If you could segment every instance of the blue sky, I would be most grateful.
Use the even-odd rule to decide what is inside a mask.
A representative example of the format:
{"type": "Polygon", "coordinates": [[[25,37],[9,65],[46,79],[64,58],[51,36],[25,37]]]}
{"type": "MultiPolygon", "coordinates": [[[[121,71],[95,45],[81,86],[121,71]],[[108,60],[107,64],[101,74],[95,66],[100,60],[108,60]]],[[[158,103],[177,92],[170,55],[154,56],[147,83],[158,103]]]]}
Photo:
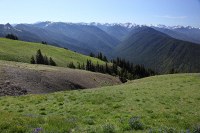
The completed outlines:
{"type": "Polygon", "coordinates": [[[58,22],[56,21],[69,22],[99,22],[103,23],[108,22],[108,23],[123,22],[130,22],[140,24],[154,24],[177,25],[188,25],[198,27],[200,27],[200,0],[0,0],[0,23],[32,23],[40,21],[51,21],[58,22]]]}

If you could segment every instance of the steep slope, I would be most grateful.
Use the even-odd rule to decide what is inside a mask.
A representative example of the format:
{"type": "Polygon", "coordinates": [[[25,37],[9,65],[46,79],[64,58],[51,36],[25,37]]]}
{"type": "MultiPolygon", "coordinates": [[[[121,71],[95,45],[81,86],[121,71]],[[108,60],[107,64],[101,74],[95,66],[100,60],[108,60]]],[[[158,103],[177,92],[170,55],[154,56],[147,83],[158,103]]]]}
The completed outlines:
{"type": "Polygon", "coordinates": [[[26,31],[39,36],[43,39],[43,41],[49,42],[49,44],[51,44],[71,49],[72,50],[83,53],[89,55],[89,53],[93,52],[94,53],[102,52],[107,55],[110,56],[109,51],[113,49],[113,47],[114,47],[119,44],[119,40],[111,36],[102,30],[95,26],[90,25],[86,25],[79,23],[76,24],[72,23],[67,23],[57,22],[53,23],[49,22],[43,22],[39,23],[26,25],[20,24],[21,25],[16,25],[15,28],[21,30],[26,31]]]}
{"type": "Polygon", "coordinates": [[[67,90],[84,89],[89,88],[100,87],[108,85],[115,85],[121,83],[117,77],[111,77],[113,76],[98,73],[94,73],[86,71],[81,70],[67,69],[69,68],[54,67],[39,65],[32,65],[30,64],[13,62],[3,61],[0,60],[0,96],[9,95],[16,95],[33,94],[50,93],[54,92],[67,90]]]}
{"type": "Polygon", "coordinates": [[[102,52],[106,54],[108,54],[111,49],[112,51],[112,48],[119,44],[119,41],[113,37],[109,35],[105,32],[101,30],[97,27],[88,25],[75,24],[65,23],[52,23],[43,28],[56,33],[61,33],[69,37],[84,43],[87,45],[82,46],[83,48],[87,47],[87,48],[92,50],[95,52],[102,52]]]}
{"type": "Polygon", "coordinates": [[[124,41],[122,40],[128,35],[131,30],[132,29],[119,25],[115,24],[117,25],[106,26],[108,25],[97,25],[98,27],[106,32],[110,35],[120,40],[120,41],[124,41]]]}
{"type": "Polygon", "coordinates": [[[199,44],[200,44],[200,29],[199,28],[185,27],[181,27],[179,28],[175,28],[174,31],[181,33],[191,38],[191,40],[189,41],[195,42],[199,44]]]}
{"type": "Polygon", "coordinates": [[[168,71],[174,68],[174,69],[180,72],[200,72],[200,61],[199,63],[200,55],[200,46],[196,44],[179,40],[173,38],[167,35],[148,27],[140,27],[142,28],[138,28],[134,29],[124,42],[116,48],[114,54],[121,57],[125,58],[133,62],[134,63],[144,64],[146,66],[156,70],[160,72],[170,72],[168,71]]]}
{"type": "Polygon", "coordinates": [[[91,58],[91,57],[76,53],[69,50],[63,49],[65,48],[60,48],[48,45],[44,45],[39,43],[34,43],[19,41],[15,41],[7,39],[1,38],[0,39],[0,60],[4,60],[21,62],[30,63],[30,60],[31,56],[35,55],[38,49],[39,49],[42,51],[43,55],[45,55],[49,57],[52,57],[55,62],[56,62],[58,66],[67,67],[67,65],[71,62],[75,62],[73,63],[77,64],[77,62],[81,63],[86,63],[87,59],[90,59],[95,65],[98,61],[99,64],[103,64],[106,63],[102,61],[95,58],[91,58]]]}
{"type": "MultiPolygon", "coordinates": [[[[87,45],[77,40],[70,38],[67,36],[61,33],[50,31],[43,28],[41,27],[46,25],[44,24],[49,24],[47,23],[40,23],[33,25],[31,24],[19,24],[14,27],[17,29],[19,29],[24,31],[31,32],[32,34],[40,36],[40,39],[38,40],[33,40],[36,42],[41,42],[40,40],[44,41],[51,45],[57,46],[70,49],[70,50],[77,51],[81,53],[86,54],[90,53],[93,49],[90,50],[86,48],[81,47],[87,45]]],[[[22,38],[22,40],[26,40],[26,38],[22,38]]]]}
{"type": "Polygon", "coordinates": [[[165,28],[153,27],[155,29],[168,35],[172,37],[177,39],[191,42],[195,43],[200,44],[200,40],[199,38],[200,34],[200,30],[198,29],[191,29],[186,27],[184,28],[176,28],[172,29],[174,28],[169,29],[165,28]]]}
{"type": "Polygon", "coordinates": [[[171,132],[192,132],[199,127],[200,105],[200,99],[199,95],[200,91],[200,74],[179,74],[177,75],[167,75],[151,77],[130,82],[129,83],[115,86],[105,87],[98,89],[94,89],[62,92],[43,95],[30,95],[18,97],[0,97],[0,128],[2,132],[14,132],[18,131],[31,132],[35,131],[50,132],[72,132],[70,131],[81,133],[114,131],[118,133],[129,132],[143,133],[144,132],[162,132],[166,133],[171,132]],[[143,128],[136,128],[141,126],[142,124],[143,128]]]}

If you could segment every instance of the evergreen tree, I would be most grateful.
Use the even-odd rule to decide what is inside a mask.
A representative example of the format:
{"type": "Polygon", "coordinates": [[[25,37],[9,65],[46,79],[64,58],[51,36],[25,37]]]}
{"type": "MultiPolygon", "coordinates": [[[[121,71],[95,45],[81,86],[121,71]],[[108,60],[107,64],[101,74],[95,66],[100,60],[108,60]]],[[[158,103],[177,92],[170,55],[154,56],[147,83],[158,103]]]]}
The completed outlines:
{"type": "Polygon", "coordinates": [[[112,68],[112,72],[117,75],[118,74],[118,70],[117,65],[113,63],[112,68]]]}
{"type": "Polygon", "coordinates": [[[84,70],[85,70],[85,66],[84,62],[81,66],[81,69],[84,70]]]}
{"type": "Polygon", "coordinates": [[[81,66],[79,62],[77,62],[78,66],[77,64],[77,69],[81,69],[81,66]]]}
{"type": "Polygon", "coordinates": [[[172,68],[169,73],[170,74],[174,74],[175,73],[175,69],[173,68],[172,68]]]}
{"type": "Polygon", "coordinates": [[[91,51],[90,56],[91,57],[95,57],[95,53],[94,55],[91,51]]]}
{"type": "Polygon", "coordinates": [[[108,62],[106,55],[105,57],[104,55],[103,60],[103,61],[108,62]]]}
{"type": "Polygon", "coordinates": [[[12,34],[7,34],[6,37],[7,39],[18,40],[18,37],[12,34]]]}
{"type": "Polygon", "coordinates": [[[95,71],[100,72],[100,66],[98,62],[97,61],[97,65],[96,66],[95,71]]]}
{"type": "Polygon", "coordinates": [[[91,71],[91,61],[89,60],[87,60],[86,66],[86,70],[91,71]]]}
{"type": "Polygon", "coordinates": [[[97,58],[101,60],[103,59],[103,56],[101,52],[99,53],[98,54],[97,58]]]}
{"type": "Polygon", "coordinates": [[[45,65],[49,65],[49,61],[47,56],[45,56],[47,55],[43,56],[44,62],[45,65]]]}
{"type": "Polygon", "coordinates": [[[44,64],[44,58],[42,54],[40,49],[39,49],[36,54],[36,63],[39,64],[44,64]]]}
{"type": "Polygon", "coordinates": [[[32,56],[31,59],[30,63],[32,64],[36,64],[36,62],[34,58],[34,56],[32,56]]]}
{"type": "Polygon", "coordinates": [[[50,57],[49,61],[49,65],[56,66],[57,65],[54,60],[50,57]]]}
{"type": "Polygon", "coordinates": [[[110,73],[109,70],[109,68],[107,63],[106,61],[105,69],[106,73],[110,73]]]}
{"type": "Polygon", "coordinates": [[[68,65],[69,68],[71,68],[75,69],[76,68],[73,62],[70,62],[68,65]]]}
{"type": "Polygon", "coordinates": [[[48,45],[47,44],[47,42],[43,41],[42,40],[42,44],[48,45]]]}

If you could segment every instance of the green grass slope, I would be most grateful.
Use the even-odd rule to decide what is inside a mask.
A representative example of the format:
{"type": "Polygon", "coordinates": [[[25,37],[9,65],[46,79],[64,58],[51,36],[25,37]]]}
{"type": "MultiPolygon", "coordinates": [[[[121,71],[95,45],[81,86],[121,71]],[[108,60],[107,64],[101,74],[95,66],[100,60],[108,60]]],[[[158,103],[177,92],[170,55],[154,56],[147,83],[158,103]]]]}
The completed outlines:
{"type": "Polygon", "coordinates": [[[188,130],[192,131],[196,125],[200,124],[200,74],[178,74],[176,75],[171,75],[157,76],[133,81],[126,84],[116,86],[106,87],[99,89],[73,91],[69,91],[43,95],[30,95],[18,97],[0,97],[0,130],[3,132],[32,132],[36,131],[47,132],[76,132],[80,133],[87,132],[103,132],[107,133],[116,132],[133,132],[132,129],[142,129],[136,132],[144,132],[161,130],[167,132],[184,131],[188,130]],[[131,117],[139,117],[141,120],[137,120],[131,117]],[[142,123],[144,129],[140,128],[142,123]]]}
{"type": "Polygon", "coordinates": [[[87,59],[89,59],[94,63],[96,64],[98,62],[99,64],[103,64],[104,62],[95,58],[91,58],[91,57],[76,53],[69,50],[63,49],[65,48],[60,48],[48,45],[38,44],[40,43],[34,43],[19,41],[15,41],[7,39],[1,38],[0,39],[0,60],[14,61],[21,62],[30,63],[30,59],[32,55],[36,56],[35,55],[38,49],[41,49],[42,53],[47,56],[50,57],[52,57],[55,62],[56,62],[58,66],[67,67],[67,64],[71,62],[74,62],[75,64],[78,62],[82,64],[82,63],[86,63],[87,59]]]}

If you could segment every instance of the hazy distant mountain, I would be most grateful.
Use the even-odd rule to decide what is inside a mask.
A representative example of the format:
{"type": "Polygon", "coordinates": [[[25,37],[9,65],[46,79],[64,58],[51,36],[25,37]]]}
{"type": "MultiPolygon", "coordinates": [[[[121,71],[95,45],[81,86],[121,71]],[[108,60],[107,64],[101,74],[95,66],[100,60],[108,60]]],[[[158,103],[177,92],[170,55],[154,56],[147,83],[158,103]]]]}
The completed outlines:
{"type": "Polygon", "coordinates": [[[95,22],[89,24],[95,26],[97,26],[98,27],[109,34],[110,35],[116,38],[121,41],[123,41],[124,38],[128,35],[132,28],[137,27],[135,26],[139,26],[138,25],[130,23],[115,23],[111,24],[107,23],[103,24],[99,23],[93,23],[95,22]]]}
{"type": "MultiPolygon", "coordinates": [[[[87,54],[91,52],[92,51],[86,48],[81,47],[79,46],[85,45],[87,45],[77,40],[70,38],[67,36],[60,33],[53,32],[45,29],[43,28],[39,28],[39,26],[37,27],[32,25],[24,24],[18,24],[20,25],[16,25],[15,28],[18,29],[25,31],[28,31],[32,33],[33,34],[38,35],[41,39],[39,40],[45,41],[49,44],[56,46],[72,49],[71,50],[77,51],[84,54],[87,54]]],[[[36,39],[35,41],[37,41],[36,39]]]]}
{"type": "Polygon", "coordinates": [[[30,33],[32,32],[17,29],[12,26],[8,23],[8,24],[3,25],[2,23],[0,26],[0,37],[4,37],[8,34],[15,34],[20,40],[29,41],[37,42],[41,42],[41,40],[39,36],[35,34],[30,33]]]}
{"type": "MultiPolygon", "coordinates": [[[[188,26],[184,27],[185,26],[174,26],[158,25],[154,26],[150,25],[152,26],[147,26],[153,28],[170,36],[177,39],[181,40],[188,41],[200,44],[200,28],[196,28],[188,26]]],[[[106,24],[96,23],[90,23],[90,25],[93,25],[98,27],[106,32],[110,35],[120,40],[121,41],[129,34],[132,29],[139,27],[143,27],[147,25],[140,25],[129,23],[115,23],[111,24],[105,23],[106,24]]]]}
{"type": "Polygon", "coordinates": [[[128,35],[131,30],[132,29],[130,29],[126,27],[124,27],[120,25],[107,26],[103,25],[101,25],[97,26],[106,32],[110,35],[120,40],[120,41],[124,41],[122,40],[124,39],[126,35],[128,35]]]}
{"type": "MultiPolygon", "coordinates": [[[[19,30],[28,31],[40,37],[42,41],[46,41],[50,44],[59,46],[67,48],[81,53],[88,54],[91,52],[98,53],[98,52],[102,52],[108,56],[110,56],[109,51],[111,51],[114,47],[120,43],[121,42],[117,39],[109,35],[109,34],[95,26],[89,25],[80,24],[66,23],[59,22],[55,23],[49,22],[40,22],[42,23],[30,24],[20,24],[15,26],[15,28],[19,30]]],[[[38,41],[37,39],[34,41],[38,41]]]]}
{"type": "Polygon", "coordinates": [[[173,68],[179,71],[184,72],[200,72],[200,46],[196,43],[200,43],[200,29],[191,27],[175,26],[168,26],[162,25],[152,26],[138,25],[130,23],[115,23],[111,24],[105,23],[106,24],[96,23],[74,23],[52,22],[46,21],[48,22],[40,22],[33,24],[20,24],[12,26],[9,24],[4,25],[0,25],[0,36],[3,37],[10,33],[14,34],[21,40],[27,41],[38,42],[46,41],[48,44],[71,49],[71,50],[88,55],[91,52],[95,53],[102,52],[110,58],[119,56],[138,64],[143,64],[147,66],[157,70],[161,72],[166,72],[173,68]]]}
{"type": "Polygon", "coordinates": [[[200,72],[200,60],[199,62],[200,56],[200,45],[188,42],[175,39],[161,32],[160,32],[148,27],[139,27],[141,28],[136,28],[132,30],[128,37],[115,49],[114,54],[117,56],[122,57],[129,60],[134,63],[144,64],[146,66],[155,69],[160,72],[167,72],[171,69],[173,68],[178,71],[183,72],[200,72]]]}
{"type": "Polygon", "coordinates": [[[186,41],[188,41],[200,44],[200,29],[198,28],[191,27],[187,26],[189,27],[177,26],[170,27],[164,26],[161,27],[157,26],[158,27],[154,26],[151,28],[153,28],[170,36],[174,38],[186,41]]]}
{"type": "Polygon", "coordinates": [[[50,23],[43,28],[49,31],[54,32],[58,34],[62,34],[79,41],[84,43],[88,45],[82,46],[84,49],[85,47],[93,49],[96,51],[100,52],[100,51],[105,53],[111,50],[112,50],[112,48],[119,44],[119,40],[111,36],[102,30],[95,26],[89,25],[76,24],[68,23],[63,23],[59,22],[61,23],[50,23]]]}

